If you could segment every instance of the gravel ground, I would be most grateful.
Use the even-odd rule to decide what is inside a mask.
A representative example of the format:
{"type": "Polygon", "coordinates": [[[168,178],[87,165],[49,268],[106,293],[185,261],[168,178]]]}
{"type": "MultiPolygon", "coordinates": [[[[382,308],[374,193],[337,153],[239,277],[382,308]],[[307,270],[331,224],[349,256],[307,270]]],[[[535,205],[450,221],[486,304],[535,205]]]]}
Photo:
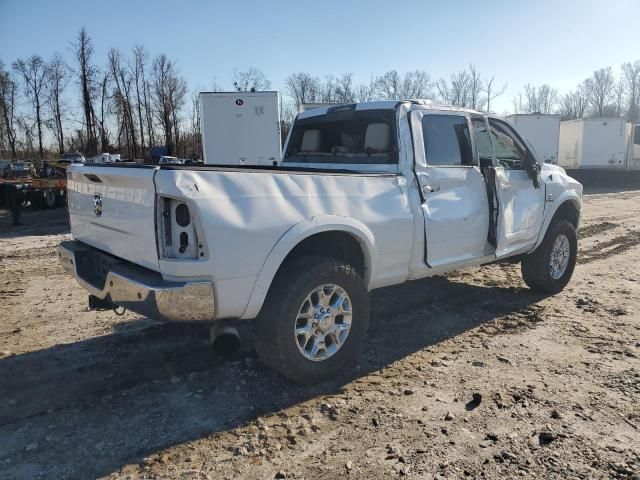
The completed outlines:
{"type": "Polygon", "coordinates": [[[563,293],[549,298],[531,293],[522,282],[518,265],[495,264],[374,291],[372,324],[359,365],[333,381],[314,387],[293,386],[258,361],[248,341],[234,358],[217,358],[209,349],[207,327],[158,324],[133,314],[87,311],[85,294],[57,263],[54,246],[69,236],[64,210],[25,212],[23,227],[11,228],[8,212],[0,212],[0,478],[190,478],[194,479],[279,478],[475,478],[640,479],[640,191],[587,195],[580,235],[580,258],[572,281],[563,293]]]}

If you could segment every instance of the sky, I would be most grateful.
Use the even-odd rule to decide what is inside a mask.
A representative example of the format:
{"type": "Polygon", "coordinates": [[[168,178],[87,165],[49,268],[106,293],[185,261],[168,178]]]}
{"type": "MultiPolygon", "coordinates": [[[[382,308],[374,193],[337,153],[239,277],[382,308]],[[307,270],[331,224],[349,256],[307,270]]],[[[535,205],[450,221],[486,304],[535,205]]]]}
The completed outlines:
{"type": "Polygon", "coordinates": [[[393,69],[400,71],[425,70],[434,80],[465,68],[472,62],[484,76],[495,76],[497,85],[508,84],[506,93],[494,102],[494,109],[500,113],[510,110],[512,97],[528,83],[535,85],[547,83],[562,93],[573,88],[598,68],[612,66],[616,75],[622,63],[640,59],[640,45],[637,34],[640,24],[640,0],[547,0],[529,1],[501,0],[469,1],[387,0],[259,1],[119,0],[0,0],[0,60],[9,65],[16,59],[38,54],[47,59],[57,50],[73,64],[70,46],[81,26],[85,26],[94,43],[96,64],[105,65],[108,49],[114,47],[128,53],[135,44],[143,44],[152,56],[162,52],[175,60],[190,89],[208,90],[215,82],[230,90],[232,71],[254,67],[261,68],[276,90],[282,90],[287,74],[303,71],[322,78],[326,75],[352,72],[357,83],[370,81],[372,77],[393,69]]]}

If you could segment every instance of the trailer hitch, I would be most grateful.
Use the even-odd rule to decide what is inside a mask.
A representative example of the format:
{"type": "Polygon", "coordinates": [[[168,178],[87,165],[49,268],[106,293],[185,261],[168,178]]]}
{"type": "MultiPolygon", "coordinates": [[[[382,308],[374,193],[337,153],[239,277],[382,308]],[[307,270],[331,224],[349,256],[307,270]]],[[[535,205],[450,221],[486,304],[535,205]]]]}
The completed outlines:
{"type": "Polygon", "coordinates": [[[115,304],[111,302],[97,297],[93,295],[89,295],[88,302],[89,310],[102,311],[112,310],[116,315],[121,316],[126,313],[126,308],[115,304]]]}

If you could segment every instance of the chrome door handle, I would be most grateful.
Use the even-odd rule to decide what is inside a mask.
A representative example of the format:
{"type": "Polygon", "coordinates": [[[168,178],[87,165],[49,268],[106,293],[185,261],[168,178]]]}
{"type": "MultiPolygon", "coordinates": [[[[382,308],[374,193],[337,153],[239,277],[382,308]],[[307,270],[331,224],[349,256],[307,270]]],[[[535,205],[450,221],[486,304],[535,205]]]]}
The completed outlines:
{"type": "Polygon", "coordinates": [[[439,191],[440,190],[440,186],[438,185],[423,185],[422,188],[422,192],[425,194],[427,194],[439,191]]]}

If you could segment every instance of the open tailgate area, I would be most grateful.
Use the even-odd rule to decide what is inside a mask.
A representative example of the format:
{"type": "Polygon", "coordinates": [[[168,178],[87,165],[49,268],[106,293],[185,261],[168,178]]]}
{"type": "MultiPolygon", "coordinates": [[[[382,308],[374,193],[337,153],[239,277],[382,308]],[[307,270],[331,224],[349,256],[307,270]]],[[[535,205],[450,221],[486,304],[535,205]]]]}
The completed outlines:
{"type": "Polygon", "coordinates": [[[96,166],[74,165],[68,169],[68,199],[71,230],[75,239],[116,256],[157,271],[159,270],[155,226],[155,193],[154,176],[158,167],[127,168],[111,166],[96,166]]]}

